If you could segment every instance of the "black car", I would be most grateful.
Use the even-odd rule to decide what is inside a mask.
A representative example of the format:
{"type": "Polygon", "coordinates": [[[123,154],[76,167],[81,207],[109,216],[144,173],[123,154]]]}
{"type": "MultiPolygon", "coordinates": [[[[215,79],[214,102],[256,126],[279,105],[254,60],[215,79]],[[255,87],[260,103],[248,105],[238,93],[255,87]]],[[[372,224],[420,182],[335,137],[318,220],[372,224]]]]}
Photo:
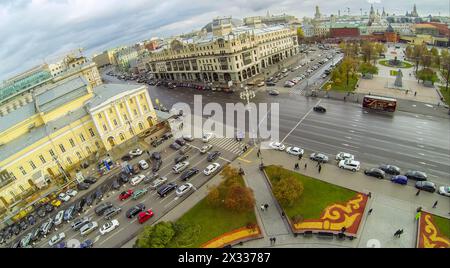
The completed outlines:
{"type": "Polygon", "coordinates": [[[129,161],[133,158],[131,156],[127,154],[127,155],[122,156],[121,159],[123,161],[129,161]]]}
{"type": "Polygon", "coordinates": [[[170,147],[171,148],[175,150],[178,150],[182,147],[177,143],[175,142],[171,144],[170,147]]]}
{"type": "Polygon", "coordinates": [[[313,153],[310,155],[310,159],[314,161],[316,161],[322,163],[327,163],[328,161],[328,156],[324,155],[326,154],[320,153],[313,153]]]}
{"type": "Polygon", "coordinates": [[[317,112],[324,113],[326,112],[326,109],[324,107],[320,106],[316,106],[312,109],[317,112]]]}
{"type": "Polygon", "coordinates": [[[165,197],[169,193],[177,188],[177,184],[176,184],[172,182],[167,184],[166,184],[160,187],[157,191],[157,192],[160,196],[161,197],[165,197]]]}
{"type": "Polygon", "coordinates": [[[54,210],[54,206],[53,206],[50,204],[46,204],[45,207],[46,213],[50,213],[54,210]]]}
{"type": "Polygon", "coordinates": [[[183,146],[187,143],[186,142],[183,138],[179,138],[174,141],[181,146],[183,146]]]}
{"type": "Polygon", "coordinates": [[[36,223],[36,219],[34,215],[31,214],[27,216],[27,220],[29,225],[34,225],[36,223]]]}
{"type": "Polygon", "coordinates": [[[276,83],[272,81],[268,81],[267,83],[266,81],[266,85],[269,86],[276,86],[276,83]]]}
{"type": "Polygon", "coordinates": [[[21,229],[19,225],[18,224],[14,224],[12,227],[12,230],[15,235],[18,235],[21,231],[21,229]]]}
{"type": "Polygon", "coordinates": [[[30,238],[30,241],[33,242],[37,241],[40,237],[41,233],[41,229],[39,227],[35,228],[32,232],[32,234],[30,238]]]}
{"type": "Polygon", "coordinates": [[[93,203],[95,199],[95,192],[90,194],[86,197],[86,205],[88,206],[92,206],[93,203]]]}
{"type": "Polygon", "coordinates": [[[151,156],[153,159],[157,160],[161,160],[161,153],[159,152],[153,152],[151,156]]]}
{"type": "Polygon", "coordinates": [[[185,161],[190,157],[187,155],[181,155],[183,156],[179,156],[174,159],[175,164],[179,163],[180,162],[185,161]]]}
{"type": "Polygon", "coordinates": [[[141,203],[129,209],[126,213],[126,217],[128,218],[132,218],[138,214],[139,213],[145,210],[145,205],[141,203]]]}
{"type": "Polygon", "coordinates": [[[124,184],[129,182],[129,175],[126,173],[125,172],[121,172],[119,176],[120,177],[120,181],[124,184]]]}
{"type": "Polygon", "coordinates": [[[156,172],[160,169],[162,164],[162,160],[157,160],[153,161],[152,171],[155,172],[156,172]]]}
{"type": "Polygon", "coordinates": [[[186,171],[182,174],[180,178],[181,178],[181,180],[185,181],[189,179],[196,174],[199,173],[199,169],[195,168],[190,168],[190,169],[186,171]]]}
{"type": "Polygon", "coordinates": [[[160,138],[162,139],[157,139],[153,141],[152,141],[151,145],[154,147],[156,147],[163,143],[164,141],[164,139],[160,138]]]}
{"type": "Polygon", "coordinates": [[[113,205],[111,202],[107,202],[102,204],[101,204],[95,208],[95,212],[98,216],[102,216],[105,211],[110,208],[114,206],[113,205]]]}
{"type": "Polygon", "coordinates": [[[103,191],[101,187],[98,187],[95,192],[95,198],[97,201],[97,203],[100,202],[103,197],[103,191]]]}
{"type": "Polygon", "coordinates": [[[77,185],[77,189],[81,191],[82,190],[87,190],[90,186],[90,184],[89,183],[81,182],[77,185]]]}
{"type": "Polygon", "coordinates": [[[111,185],[111,189],[116,190],[120,189],[121,185],[120,184],[119,179],[115,179],[111,185]]]}
{"type": "Polygon", "coordinates": [[[378,168],[384,171],[386,173],[392,175],[400,175],[401,171],[397,166],[391,165],[382,165],[378,168]]]}
{"type": "Polygon", "coordinates": [[[41,206],[37,211],[37,215],[41,218],[44,218],[45,217],[47,213],[46,212],[45,206],[41,206]]]}
{"type": "Polygon", "coordinates": [[[19,227],[22,229],[20,230],[26,230],[28,227],[28,223],[24,220],[23,220],[19,223],[19,227]]]}
{"type": "Polygon", "coordinates": [[[120,207],[116,207],[112,206],[114,207],[109,208],[104,211],[103,215],[106,220],[109,220],[114,216],[120,213],[122,209],[120,207]]]}
{"type": "Polygon", "coordinates": [[[416,188],[422,190],[433,193],[436,191],[436,186],[433,182],[427,181],[417,181],[415,185],[416,188]]]}
{"type": "Polygon", "coordinates": [[[407,171],[405,174],[405,176],[409,179],[420,181],[426,181],[427,179],[427,174],[425,172],[417,171],[407,171]]]}
{"type": "Polygon", "coordinates": [[[83,212],[83,208],[86,203],[86,197],[82,197],[75,205],[75,210],[77,213],[81,213],[83,212]]]}
{"type": "Polygon", "coordinates": [[[207,158],[207,161],[210,162],[211,162],[217,159],[221,154],[219,151],[214,151],[210,153],[209,154],[207,158]]]}
{"type": "Polygon", "coordinates": [[[165,133],[162,137],[162,139],[167,140],[171,138],[172,137],[173,137],[172,133],[165,133]]]}
{"type": "Polygon", "coordinates": [[[383,170],[376,168],[370,168],[372,169],[365,170],[364,173],[365,175],[375,177],[380,179],[384,179],[385,177],[385,172],[383,170]]]}
{"type": "Polygon", "coordinates": [[[87,183],[92,184],[96,183],[97,179],[94,177],[90,176],[86,178],[83,182],[87,183]]]}

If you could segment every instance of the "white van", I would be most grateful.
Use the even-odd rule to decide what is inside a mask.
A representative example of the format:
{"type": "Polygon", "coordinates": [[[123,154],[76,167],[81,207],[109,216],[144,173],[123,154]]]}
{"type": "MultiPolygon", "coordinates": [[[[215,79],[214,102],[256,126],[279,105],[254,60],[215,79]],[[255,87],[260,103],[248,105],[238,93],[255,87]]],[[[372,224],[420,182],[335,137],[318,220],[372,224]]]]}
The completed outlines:
{"type": "Polygon", "coordinates": [[[175,173],[179,173],[188,167],[190,163],[188,161],[185,161],[181,162],[172,167],[172,168],[174,172],[175,173]]]}

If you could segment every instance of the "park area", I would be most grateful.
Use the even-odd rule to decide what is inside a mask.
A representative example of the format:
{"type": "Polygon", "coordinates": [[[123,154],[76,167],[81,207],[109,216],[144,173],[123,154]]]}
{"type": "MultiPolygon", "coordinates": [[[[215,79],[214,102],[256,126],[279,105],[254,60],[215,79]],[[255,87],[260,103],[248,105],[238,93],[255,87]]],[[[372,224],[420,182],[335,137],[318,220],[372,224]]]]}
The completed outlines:
{"type": "Polygon", "coordinates": [[[137,242],[136,246],[144,248],[162,247],[169,248],[189,248],[212,247],[222,247],[237,241],[259,237],[260,233],[254,210],[254,200],[253,193],[250,188],[246,187],[243,178],[239,175],[237,170],[227,166],[222,172],[223,182],[215,188],[210,189],[209,195],[202,200],[175,222],[162,222],[155,225],[146,227],[137,242]],[[154,234],[164,232],[163,239],[158,239],[154,234]],[[163,231],[157,229],[163,229],[163,231]]]}
{"type": "Polygon", "coordinates": [[[446,104],[449,105],[450,105],[450,89],[446,89],[446,87],[444,86],[440,86],[440,91],[443,97],[446,104]]]}
{"type": "Polygon", "coordinates": [[[288,217],[295,232],[314,231],[325,231],[340,232],[344,226],[347,233],[356,234],[363,215],[367,199],[366,195],[358,192],[303,175],[299,173],[287,170],[279,166],[267,166],[265,170],[272,187],[275,196],[285,213],[288,217]]]}
{"type": "Polygon", "coordinates": [[[417,248],[450,248],[450,219],[445,218],[423,211],[420,216],[419,221],[418,227],[418,231],[417,248]]]}

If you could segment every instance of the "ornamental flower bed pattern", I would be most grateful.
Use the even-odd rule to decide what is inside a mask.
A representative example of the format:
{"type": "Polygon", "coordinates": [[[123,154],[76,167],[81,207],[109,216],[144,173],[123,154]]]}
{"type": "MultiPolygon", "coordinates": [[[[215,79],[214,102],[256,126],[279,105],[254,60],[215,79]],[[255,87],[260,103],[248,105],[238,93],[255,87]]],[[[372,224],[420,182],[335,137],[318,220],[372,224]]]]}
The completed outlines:
{"type": "Polygon", "coordinates": [[[433,220],[432,214],[422,211],[419,219],[418,230],[418,235],[417,248],[450,248],[450,239],[442,234],[437,227],[433,220]]]}
{"type": "Polygon", "coordinates": [[[227,245],[233,244],[242,241],[246,241],[252,239],[261,237],[261,232],[258,225],[253,228],[243,227],[226,233],[207,242],[200,247],[203,248],[221,248],[227,245]]]}

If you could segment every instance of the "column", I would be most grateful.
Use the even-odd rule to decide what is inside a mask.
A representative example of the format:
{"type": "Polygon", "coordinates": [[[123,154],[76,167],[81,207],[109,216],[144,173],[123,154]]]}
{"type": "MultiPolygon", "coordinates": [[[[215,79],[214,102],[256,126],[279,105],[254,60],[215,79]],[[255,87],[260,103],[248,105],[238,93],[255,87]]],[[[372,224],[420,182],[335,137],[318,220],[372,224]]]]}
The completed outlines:
{"type": "Polygon", "coordinates": [[[96,118],[96,116],[99,114],[92,114],[91,117],[92,121],[93,121],[96,128],[96,129],[100,135],[101,136],[103,136],[103,129],[99,126],[97,121],[96,118]]]}
{"type": "Polygon", "coordinates": [[[110,129],[112,130],[114,129],[109,117],[109,116],[106,110],[103,111],[105,117],[107,121],[107,123],[110,129]]]}
{"type": "Polygon", "coordinates": [[[131,119],[133,119],[132,113],[128,102],[129,99],[127,99],[125,100],[125,104],[128,114],[128,115],[130,119],[131,122],[131,119]]]}
{"type": "Polygon", "coordinates": [[[119,119],[121,125],[124,125],[124,121],[121,115],[118,107],[116,103],[114,106],[114,107],[116,114],[119,119]]]}
{"type": "Polygon", "coordinates": [[[137,107],[138,105],[138,110],[141,117],[143,114],[143,113],[142,109],[141,104],[137,95],[135,95],[134,98],[136,102],[137,107]]]}

